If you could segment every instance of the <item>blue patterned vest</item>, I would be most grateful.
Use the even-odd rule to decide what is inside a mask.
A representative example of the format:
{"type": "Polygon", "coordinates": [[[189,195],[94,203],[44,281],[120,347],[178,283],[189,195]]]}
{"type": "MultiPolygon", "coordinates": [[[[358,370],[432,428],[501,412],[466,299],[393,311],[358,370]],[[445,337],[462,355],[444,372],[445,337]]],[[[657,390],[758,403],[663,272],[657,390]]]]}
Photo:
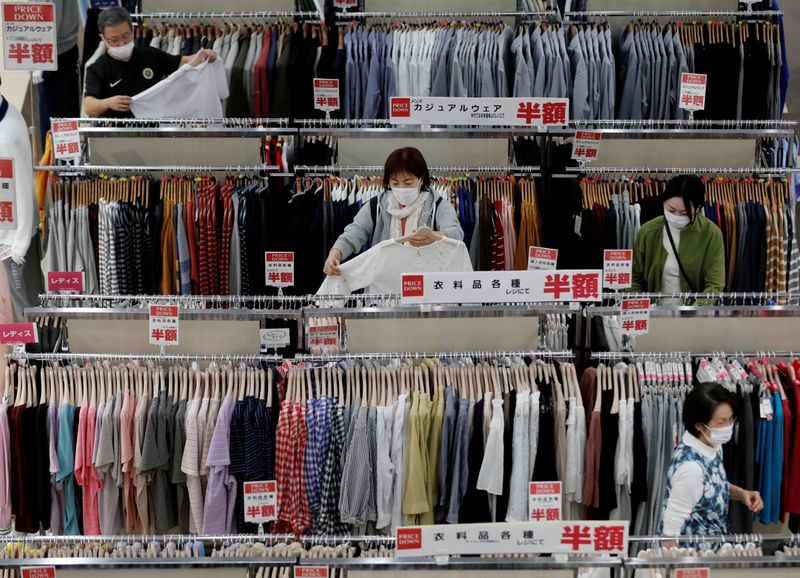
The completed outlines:
{"type": "Polygon", "coordinates": [[[722,454],[718,453],[714,459],[708,458],[695,449],[680,443],[674,453],[668,475],[665,493],[664,506],[657,531],[658,535],[663,535],[663,518],[672,488],[672,478],[677,469],[686,462],[697,462],[702,468],[704,475],[702,496],[685,522],[680,535],[723,535],[727,533],[728,524],[729,490],[728,482],[722,459],[722,454]]]}

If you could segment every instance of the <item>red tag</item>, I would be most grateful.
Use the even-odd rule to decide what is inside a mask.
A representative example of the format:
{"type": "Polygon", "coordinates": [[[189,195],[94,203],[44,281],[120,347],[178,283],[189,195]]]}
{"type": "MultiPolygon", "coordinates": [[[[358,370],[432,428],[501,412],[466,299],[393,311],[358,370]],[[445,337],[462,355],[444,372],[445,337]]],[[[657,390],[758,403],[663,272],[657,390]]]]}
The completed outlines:
{"type": "Polygon", "coordinates": [[[25,567],[21,568],[21,572],[22,578],[56,578],[56,571],[54,566],[42,566],[40,567],[25,567]]]}
{"type": "Polygon", "coordinates": [[[529,490],[531,495],[540,495],[561,494],[561,482],[531,482],[529,490]]]}
{"type": "Polygon", "coordinates": [[[329,567],[325,566],[310,566],[294,565],[294,578],[328,578],[329,574],[329,567]]]}
{"type": "Polygon", "coordinates": [[[399,550],[405,550],[420,549],[422,546],[422,528],[398,528],[397,531],[396,543],[399,550]]]}
{"type": "Polygon", "coordinates": [[[25,344],[38,343],[38,333],[35,323],[12,323],[10,324],[0,324],[0,344],[10,345],[13,344],[25,344]]]}
{"type": "Polygon", "coordinates": [[[403,98],[393,97],[391,100],[391,112],[390,116],[394,118],[407,118],[411,116],[411,111],[410,98],[403,98]]]}
{"type": "Polygon", "coordinates": [[[678,569],[675,569],[675,578],[709,578],[710,572],[709,568],[682,568],[678,569]]]}
{"type": "Polygon", "coordinates": [[[83,272],[48,272],[47,277],[47,288],[48,292],[70,291],[82,292],[84,288],[83,285],[83,272]]]}

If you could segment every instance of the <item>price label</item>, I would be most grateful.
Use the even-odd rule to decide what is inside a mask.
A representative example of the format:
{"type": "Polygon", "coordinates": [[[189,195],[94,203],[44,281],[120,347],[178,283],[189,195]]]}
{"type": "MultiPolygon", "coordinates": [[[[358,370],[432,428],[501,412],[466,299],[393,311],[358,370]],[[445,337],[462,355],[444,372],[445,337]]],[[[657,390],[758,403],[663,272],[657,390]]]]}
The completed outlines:
{"type": "Polygon", "coordinates": [[[84,279],[83,272],[47,272],[47,288],[48,292],[81,292],[84,288],[84,279]]]}
{"type": "Polygon", "coordinates": [[[309,347],[312,353],[317,354],[331,353],[338,351],[339,337],[339,326],[331,323],[310,327],[309,347]]]}
{"type": "Polygon", "coordinates": [[[0,324],[0,345],[18,345],[38,343],[38,334],[36,325],[33,323],[12,323],[8,324],[0,324]]]}
{"type": "Polygon", "coordinates": [[[245,522],[260,524],[277,519],[277,488],[275,480],[271,481],[244,482],[244,518],[245,522]]]}
{"type": "Polygon", "coordinates": [[[537,127],[543,130],[550,126],[565,126],[569,118],[569,98],[497,98],[457,97],[392,97],[390,101],[390,124],[474,126],[476,125],[537,127]]]}
{"type": "Polygon", "coordinates": [[[704,110],[705,104],[707,81],[707,74],[681,73],[681,79],[680,94],[679,98],[680,108],[686,110],[691,111],[704,110]]]}
{"type": "Polygon", "coordinates": [[[265,252],[265,266],[266,286],[282,288],[294,285],[294,252],[265,252]]]}
{"type": "Polygon", "coordinates": [[[529,249],[528,270],[554,270],[557,266],[558,251],[559,250],[532,246],[529,249]]]}
{"type": "Polygon", "coordinates": [[[675,578],[710,578],[710,572],[709,568],[679,568],[675,570],[675,578]]]}
{"type": "Polygon", "coordinates": [[[12,249],[10,245],[4,245],[0,244],[0,262],[1,262],[11,257],[12,251],[12,249]]]}
{"type": "Polygon", "coordinates": [[[179,307],[168,305],[149,305],[149,344],[159,346],[177,346],[179,343],[179,307]]]}
{"type": "Polygon", "coordinates": [[[621,325],[622,333],[632,336],[645,334],[649,332],[650,310],[651,300],[649,299],[623,299],[621,305],[621,325]]]}
{"type": "Polygon", "coordinates": [[[358,7],[358,0],[334,0],[334,8],[339,9],[349,9],[358,7]]]}
{"type": "Polygon", "coordinates": [[[575,137],[572,152],[572,159],[582,162],[590,162],[597,159],[602,133],[594,131],[577,131],[575,137]]]}
{"type": "Polygon", "coordinates": [[[558,481],[556,482],[530,482],[529,487],[529,520],[534,522],[543,521],[558,521],[562,519],[562,483],[558,481]]]}
{"type": "Polygon", "coordinates": [[[314,96],[314,106],[316,110],[320,110],[326,112],[332,112],[341,108],[340,101],[339,79],[331,79],[313,78],[314,96]]]}
{"type": "Polygon", "coordinates": [[[269,329],[260,329],[260,341],[262,349],[271,349],[284,347],[289,345],[291,342],[290,330],[287,328],[273,328],[269,329]]]}
{"type": "Polygon", "coordinates": [[[632,283],[632,250],[604,250],[604,275],[603,286],[607,289],[626,289],[631,287],[632,283]]]}
{"type": "Polygon", "coordinates": [[[0,158],[0,229],[17,229],[16,212],[16,202],[14,172],[14,163],[12,158],[0,158]]]}
{"type": "Polygon", "coordinates": [[[52,133],[53,149],[56,159],[70,161],[77,161],[80,157],[80,140],[78,128],[78,121],[73,120],[71,121],[60,121],[52,123],[52,133]]]}
{"type": "Polygon", "coordinates": [[[329,578],[329,566],[310,566],[294,565],[294,578],[329,578]]]}
{"type": "Polygon", "coordinates": [[[760,418],[765,419],[771,419],[773,413],[772,406],[771,402],[769,398],[763,398],[760,403],[759,408],[760,414],[760,418]]]}
{"type": "Polygon", "coordinates": [[[35,567],[21,567],[21,574],[22,578],[56,578],[56,570],[54,566],[37,566],[35,567]]]}
{"type": "Polygon", "coordinates": [[[52,2],[3,2],[3,43],[4,65],[6,70],[32,70],[53,71],[57,70],[55,6],[52,2]]]}

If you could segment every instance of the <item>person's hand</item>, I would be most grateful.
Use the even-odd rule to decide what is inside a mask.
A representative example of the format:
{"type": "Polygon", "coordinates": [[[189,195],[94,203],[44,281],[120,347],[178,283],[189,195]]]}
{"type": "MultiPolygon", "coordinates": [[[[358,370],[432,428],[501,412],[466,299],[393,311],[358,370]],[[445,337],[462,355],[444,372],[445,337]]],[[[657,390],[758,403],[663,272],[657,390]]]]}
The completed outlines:
{"type": "Polygon", "coordinates": [[[120,95],[109,97],[103,101],[106,106],[111,110],[119,112],[127,112],[130,110],[130,106],[132,102],[132,98],[128,96],[120,95]]]}
{"type": "Polygon", "coordinates": [[[326,275],[333,276],[341,276],[341,271],[339,266],[342,258],[341,252],[337,249],[332,249],[329,254],[326,260],[323,271],[326,275]]]}
{"type": "Polygon", "coordinates": [[[407,242],[414,247],[421,247],[425,246],[430,245],[440,240],[444,237],[444,234],[435,232],[425,235],[415,234],[407,238],[407,242]]]}
{"type": "Polygon", "coordinates": [[[217,55],[215,51],[206,49],[200,49],[194,56],[190,62],[190,66],[196,67],[206,61],[213,62],[217,59],[217,55]]]}
{"type": "Polygon", "coordinates": [[[760,511],[764,508],[764,504],[759,492],[755,491],[742,490],[739,501],[747,507],[751,512],[756,513],[760,511]]]}

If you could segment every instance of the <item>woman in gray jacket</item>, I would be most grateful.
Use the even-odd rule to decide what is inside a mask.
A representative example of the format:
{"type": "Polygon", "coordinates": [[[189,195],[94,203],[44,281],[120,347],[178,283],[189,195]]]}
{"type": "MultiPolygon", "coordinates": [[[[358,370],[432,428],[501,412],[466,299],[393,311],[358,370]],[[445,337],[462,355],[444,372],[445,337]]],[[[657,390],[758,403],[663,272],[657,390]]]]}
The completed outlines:
{"type": "Polygon", "coordinates": [[[420,227],[430,227],[439,238],[446,237],[463,242],[464,234],[453,206],[447,200],[433,194],[430,190],[431,178],[427,164],[419,149],[409,147],[396,150],[390,154],[385,163],[383,180],[384,192],[363,206],[351,224],[347,226],[332,248],[325,263],[324,272],[328,275],[340,275],[340,262],[359,251],[371,239],[372,246],[388,239],[406,238],[411,245],[417,247],[432,244],[435,240],[426,235],[414,235],[420,227]]]}

